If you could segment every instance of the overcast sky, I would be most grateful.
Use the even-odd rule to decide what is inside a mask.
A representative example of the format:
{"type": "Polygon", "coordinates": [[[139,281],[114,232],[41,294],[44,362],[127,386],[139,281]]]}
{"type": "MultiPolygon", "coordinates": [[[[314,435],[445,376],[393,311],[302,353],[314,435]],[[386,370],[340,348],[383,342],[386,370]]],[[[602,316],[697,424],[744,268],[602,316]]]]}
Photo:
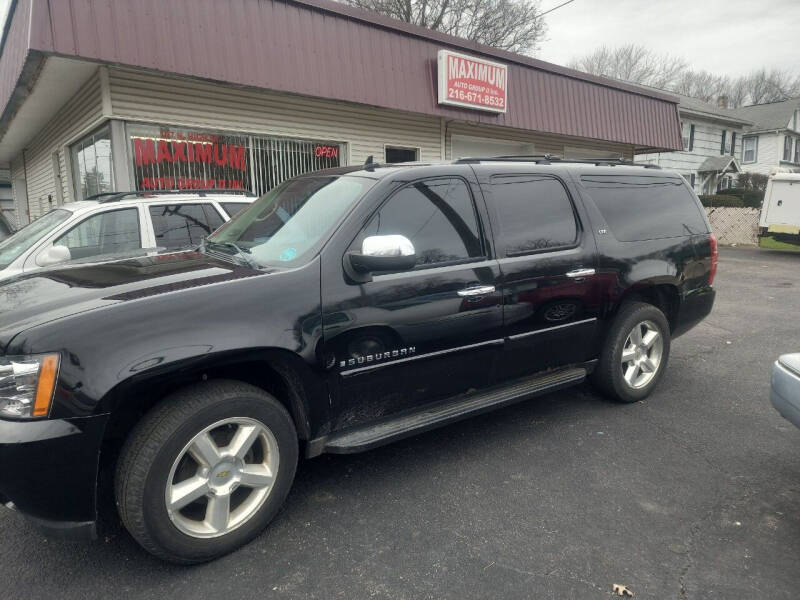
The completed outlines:
{"type": "MultiPolygon", "coordinates": [[[[682,56],[695,68],[734,76],[762,67],[776,67],[800,73],[800,0],[575,0],[545,17],[549,28],[547,39],[541,46],[536,58],[564,65],[572,58],[589,52],[603,44],[614,46],[629,43],[641,44],[656,51],[682,56]]],[[[539,0],[543,11],[559,5],[565,0],[539,0]]]]}

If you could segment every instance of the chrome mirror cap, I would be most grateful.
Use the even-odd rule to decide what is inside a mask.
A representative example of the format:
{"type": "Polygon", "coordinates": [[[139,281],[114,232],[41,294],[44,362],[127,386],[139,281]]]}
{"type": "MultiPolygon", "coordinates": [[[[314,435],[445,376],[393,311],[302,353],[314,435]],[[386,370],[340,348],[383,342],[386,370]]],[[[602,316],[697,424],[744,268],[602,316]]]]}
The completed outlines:
{"type": "Polygon", "coordinates": [[[411,241],[403,235],[380,235],[378,236],[369,236],[363,240],[361,254],[365,256],[400,257],[406,257],[415,255],[415,249],[411,241]]]}

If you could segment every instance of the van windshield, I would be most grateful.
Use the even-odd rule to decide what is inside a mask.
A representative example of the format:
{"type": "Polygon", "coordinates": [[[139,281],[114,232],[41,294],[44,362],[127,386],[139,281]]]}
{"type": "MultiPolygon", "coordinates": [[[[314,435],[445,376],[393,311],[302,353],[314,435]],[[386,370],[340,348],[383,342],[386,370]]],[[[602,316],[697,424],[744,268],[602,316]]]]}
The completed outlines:
{"type": "Polygon", "coordinates": [[[34,221],[0,242],[0,270],[5,269],[21,255],[72,215],[71,211],[63,209],[56,209],[34,221]]]}
{"type": "Polygon", "coordinates": [[[310,176],[287,181],[268,192],[208,237],[206,243],[207,248],[234,254],[242,254],[244,259],[259,266],[295,266],[308,261],[324,242],[334,228],[354,205],[374,184],[375,180],[354,176],[310,176]]]}

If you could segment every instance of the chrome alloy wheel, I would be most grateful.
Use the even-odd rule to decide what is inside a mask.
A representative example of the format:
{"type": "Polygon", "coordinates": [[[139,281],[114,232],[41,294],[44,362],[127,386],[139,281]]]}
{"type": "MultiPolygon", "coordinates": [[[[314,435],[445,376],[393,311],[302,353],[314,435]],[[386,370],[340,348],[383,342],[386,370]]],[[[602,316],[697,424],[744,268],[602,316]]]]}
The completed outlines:
{"type": "Polygon", "coordinates": [[[655,377],[662,359],[664,345],[662,335],[656,325],[650,319],[636,324],[627,337],[621,355],[621,367],[624,380],[631,387],[637,389],[644,387],[655,377]]]}
{"type": "Polygon", "coordinates": [[[280,460],[277,441],[272,432],[261,422],[250,418],[238,417],[218,421],[194,436],[178,455],[171,468],[165,491],[166,508],[172,523],[183,533],[196,538],[211,538],[225,535],[247,522],[262,506],[272,490],[280,460]]]}

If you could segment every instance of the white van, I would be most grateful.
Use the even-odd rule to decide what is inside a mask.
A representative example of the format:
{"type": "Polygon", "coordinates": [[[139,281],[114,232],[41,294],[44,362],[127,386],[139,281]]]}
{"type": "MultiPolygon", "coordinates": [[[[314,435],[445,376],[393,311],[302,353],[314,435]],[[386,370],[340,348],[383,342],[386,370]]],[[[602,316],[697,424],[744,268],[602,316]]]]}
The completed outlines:
{"type": "Polygon", "coordinates": [[[760,245],[770,247],[776,247],[775,243],[784,244],[795,244],[800,250],[800,173],[776,173],[769,177],[761,210],[759,222],[759,235],[760,245]]]}

